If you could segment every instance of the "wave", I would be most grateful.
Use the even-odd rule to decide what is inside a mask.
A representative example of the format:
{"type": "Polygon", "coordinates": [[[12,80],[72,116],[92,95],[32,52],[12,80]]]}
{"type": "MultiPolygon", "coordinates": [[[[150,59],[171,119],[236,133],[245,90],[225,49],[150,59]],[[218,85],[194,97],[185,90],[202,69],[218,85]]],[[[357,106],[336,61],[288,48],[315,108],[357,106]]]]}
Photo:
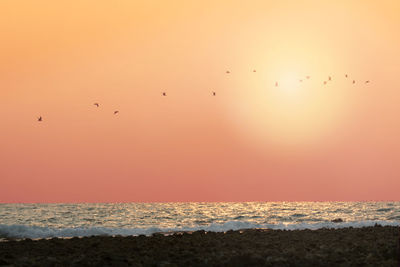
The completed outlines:
{"type": "Polygon", "coordinates": [[[250,222],[236,221],[230,221],[222,224],[210,224],[205,226],[170,228],[160,228],[156,227],[142,228],[114,228],[100,227],[78,228],[55,228],[21,225],[12,225],[0,224],[0,238],[29,238],[33,239],[50,238],[56,237],[61,238],[97,236],[126,236],[151,235],[157,233],[191,232],[201,230],[212,232],[225,232],[231,230],[256,229],[289,230],[304,230],[306,229],[315,230],[323,228],[335,229],[352,227],[355,228],[368,227],[377,225],[384,226],[400,226],[400,222],[392,221],[361,221],[337,223],[329,222],[307,223],[289,223],[267,224],[255,224],[250,222]]]}
{"type": "Polygon", "coordinates": [[[381,208],[376,210],[378,212],[387,212],[392,210],[392,208],[381,208]]]}

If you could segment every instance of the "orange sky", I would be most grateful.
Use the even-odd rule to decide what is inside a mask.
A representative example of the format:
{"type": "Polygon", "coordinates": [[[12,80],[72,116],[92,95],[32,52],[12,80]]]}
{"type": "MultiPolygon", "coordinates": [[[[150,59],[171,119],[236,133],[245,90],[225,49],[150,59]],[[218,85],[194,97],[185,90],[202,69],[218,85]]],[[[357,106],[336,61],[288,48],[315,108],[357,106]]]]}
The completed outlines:
{"type": "Polygon", "coordinates": [[[233,1],[229,0],[211,1],[105,1],[1,0],[0,5],[0,111],[2,118],[0,128],[0,202],[202,201],[305,200],[400,200],[400,118],[400,83],[398,74],[400,63],[400,3],[396,1],[233,1]],[[329,74],[333,81],[323,85],[329,74]],[[44,122],[38,123],[37,116],[43,116],[44,122]],[[100,102],[100,109],[93,106],[93,102],[100,102]],[[299,83],[308,74],[312,78],[299,83]],[[115,109],[121,111],[117,116],[112,114],[115,109]],[[168,97],[160,96],[163,91],[167,91],[168,97]]]}

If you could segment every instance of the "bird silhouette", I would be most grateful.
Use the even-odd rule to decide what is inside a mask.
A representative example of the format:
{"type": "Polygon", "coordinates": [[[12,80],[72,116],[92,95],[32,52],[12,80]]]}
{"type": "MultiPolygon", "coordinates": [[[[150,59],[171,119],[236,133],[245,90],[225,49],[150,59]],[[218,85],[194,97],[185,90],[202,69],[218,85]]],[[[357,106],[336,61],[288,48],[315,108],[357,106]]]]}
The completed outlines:
{"type": "Polygon", "coordinates": [[[310,79],[310,76],[306,76],[306,79],[310,79]]]}
{"type": "Polygon", "coordinates": [[[278,87],[278,82],[275,82],[275,87],[278,87]]]}
{"type": "Polygon", "coordinates": [[[355,84],[356,81],[354,79],[352,83],[355,84]]]}
{"type": "Polygon", "coordinates": [[[94,103],[95,106],[99,107],[99,104],[98,103],[94,103]]]}
{"type": "Polygon", "coordinates": [[[41,115],[39,118],[38,116],[38,121],[40,122],[44,121],[43,120],[41,115]]]}
{"type": "Polygon", "coordinates": [[[256,72],[255,68],[253,71],[254,72],[256,72]]]}
{"type": "Polygon", "coordinates": [[[330,75],[329,77],[328,75],[328,80],[331,81],[332,80],[330,75]]]}
{"type": "Polygon", "coordinates": [[[369,83],[371,81],[368,80],[366,81],[365,82],[365,83],[369,83]]]}
{"type": "Polygon", "coordinates": [[[231,72],[227,70],[226,73],[229,74],[231,72]]]}
{"type": "Polygon", "coordinates": [[[120,112],[118,111],[114,111],[114,115],[118,114],[120,112]]]}
{"type": "Polygon", "coordinates": [[[216,96],[216,92],[213,91],[212,94],[214,96],[216,96]]]}
{"type": "Polygon", "coordinates": [[[345,77],[348,78],[348,74],[345,74],[345,77]]]}
{"type": "Polygon", "coordinates": [[[323,84],[326,85],[327,83],[327,81],[324,81],[323,84]]]}
{"type": "Polygon", "coordinates": [[[166,92],[164,92],[163,91],[162,96],[166,96],[166,92]]]}

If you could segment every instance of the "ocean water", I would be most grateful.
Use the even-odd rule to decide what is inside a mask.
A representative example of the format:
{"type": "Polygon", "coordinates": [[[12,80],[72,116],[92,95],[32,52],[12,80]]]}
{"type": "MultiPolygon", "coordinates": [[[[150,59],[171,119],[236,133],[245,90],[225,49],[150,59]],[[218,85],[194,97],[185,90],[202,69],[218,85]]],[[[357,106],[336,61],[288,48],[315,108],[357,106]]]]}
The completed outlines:
{"type": "Polygon", "coordinates": [[[165,233],[180,231],[193,231],[197,230],[214,231],[223,231],[256,228],[281,229],[289,230],[372,226],[376,224],[385,225],[400,226],[400,202],[244,202],[236,203],[229,202],[225,203],[116,203],[74,204],[0,204],[0,238],[35,238],[66,237],[101,235],[149,235],[160,232],[165,233]],[[340,218],[344,221],[336,224],[331,220],[340,218]]]}

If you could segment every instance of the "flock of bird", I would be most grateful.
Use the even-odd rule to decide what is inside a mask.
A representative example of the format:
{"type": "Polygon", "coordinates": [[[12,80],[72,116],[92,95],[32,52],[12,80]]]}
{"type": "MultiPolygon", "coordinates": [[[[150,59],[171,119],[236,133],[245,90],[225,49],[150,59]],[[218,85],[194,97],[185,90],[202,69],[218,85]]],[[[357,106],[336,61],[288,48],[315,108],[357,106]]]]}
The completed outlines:
{"type": "MultiPolygon", "coordinates": [[[[328,75],[328,79],[323,81],[323,85],[325,85],[329,82],[332,81],[332,77],[328,75]]],[[[38,119],[39,123],[43,121],[43,117],[39,115],[38,119]]],[[[119,112],[120,111],[116,110],[112,113],[116,116],[119,112]]],[[[166,92],[162,92],[162,96],[164,97],[168,96],[166,92]]],[[[100,106],[100,104],[98,103],[94,103],[94,107],[95,105],[98,109],[100,106]]],[[[275,82],[275,87],[277,87],[279,86],[278,81],[275,82]]],[[[212,96],[216,96],[216,92],[214,91],[212,91],[212,96]]],[[[305,76],[305,77],[307,80],[311,78],[310,76],[305,76]]],[[[356,80],[352,80],[352,84],[356,84],[356,80]]],[[[370,83],[370,81],[366,79],[365,84],[370,83]]],[[[226,72],[226,74],[230,74],[231,73],[228,69],[226,72]]],[[[345,74],[345,78],[348,78],[348,74],[345,74]]],[[[303,82],[303,79],[299,79],[299,82],[303,82]]],[[[255,69],[253,71],[254,73],[257,72],[255,69]]]]}

